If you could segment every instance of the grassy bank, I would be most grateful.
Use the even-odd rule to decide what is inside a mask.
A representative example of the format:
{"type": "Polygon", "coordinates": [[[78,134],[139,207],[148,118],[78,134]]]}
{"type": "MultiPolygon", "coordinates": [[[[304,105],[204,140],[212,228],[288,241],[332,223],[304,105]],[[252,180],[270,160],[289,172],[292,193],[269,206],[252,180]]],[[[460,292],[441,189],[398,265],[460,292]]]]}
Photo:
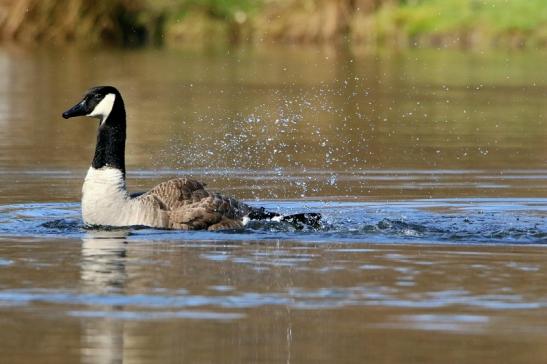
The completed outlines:
{"type": "Polygon", "coordinates": [[[386,6],[382,8],[371,17],[355,21],[352,34],[358,42],[395,42],[400,45],[439,46],[455,46],[476,48],[493,47],[545,47],[547,43],[547,3],[543,0],[424,0],[420,1],[410,1],[398,6],[386,6]]]}
{"type": "Polygon", "coordinates": [[[334,43],[349,42],[360,45],[409,47],[416,46],[481,48],[494,47],[545,47],[547,43],[547,7],[544,0],[137,0],[1,0],[0,26],[3,39],[24,42],[85,42],[89,44],[108,43],[127,45],[152,43],[160,41],[169,44],[207,44],[212,42],[265,44],[270,43],[334,43]]]}

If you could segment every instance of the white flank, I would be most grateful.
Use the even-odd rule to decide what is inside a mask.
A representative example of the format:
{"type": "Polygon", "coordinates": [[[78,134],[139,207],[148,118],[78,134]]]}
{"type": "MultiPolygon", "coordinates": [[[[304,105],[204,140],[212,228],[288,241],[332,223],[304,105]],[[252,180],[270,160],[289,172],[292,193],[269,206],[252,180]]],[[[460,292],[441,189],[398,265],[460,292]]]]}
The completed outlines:
{"type": "Polygon", "coordinates": [[[276,216],[272,218],[271,221],[277,222],[281,222],[283,218],[283,216],[276,216]]]}
{"type": "Polygon", "coordinates": [[[137,198],[131,198],[126,188],[125,180],[123,174],[119,169],[108,167],[104,167],[97,169],[90,167],[87,174],[83,185],[82,194],[82,212],[83,222],[87,225],[120,226],[132,226],[139,225],[164,228],[168,226],[168,220],[166,212],[148,203],[144,200],[137,198]]]}
{"type": "Polygon", "coordinates": [[[82,194],[82,216],[85,224],[94,225],[103,225],[120,226],[121,220],[124,220],[123,215],[129,204],[130,197],[127,191],[123,174],[120,170],[113,168],[105,167],[98,169],[91,167],[88,171],[83,185],[82,194]]]}
{"type": "Polygon", "coordinates": [[[115,100],[115,94],[110,93],[105,95],[103,99],[97,104],[92,112],[86,115],[92,117],[97,117],[101,119],[101,125],[107,119],[112,110],[115,100]]]}
{"type": "Polygon", "coordinates": [[[242,219],[242,225],[245,226],[251,221],[249,217],[248,216],[244,216],[242,219]]]}

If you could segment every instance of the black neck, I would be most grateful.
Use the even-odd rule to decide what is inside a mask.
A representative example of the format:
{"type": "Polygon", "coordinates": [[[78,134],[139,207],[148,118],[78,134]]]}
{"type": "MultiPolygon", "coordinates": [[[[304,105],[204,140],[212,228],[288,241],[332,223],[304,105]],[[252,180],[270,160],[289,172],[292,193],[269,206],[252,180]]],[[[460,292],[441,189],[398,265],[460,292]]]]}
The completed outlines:
{"type": "Polygon", "coordinates": [[[125,177],[125,151],[126,129],[126,115],[122,100],[118,98],[114,104],[111,112],[107,119],[98,128],[97,142],[94,157],[92,163],[92,167],[96,169],[107,167],[116,168],[122,171],[125,177]]]}

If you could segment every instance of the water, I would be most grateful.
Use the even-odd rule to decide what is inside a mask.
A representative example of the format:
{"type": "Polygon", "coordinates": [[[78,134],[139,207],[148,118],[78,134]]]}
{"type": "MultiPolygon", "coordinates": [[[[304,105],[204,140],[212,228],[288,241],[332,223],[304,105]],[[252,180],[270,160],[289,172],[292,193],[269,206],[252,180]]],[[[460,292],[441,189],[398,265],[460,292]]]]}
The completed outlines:
{"type": "MultiPolygon", "coordinates": [[[[507,199],[477,198],[473,199],[437,199],[385,202],[355,202],[295,201],[261,201],[260,206],[272,211],[288,214],[304,211],[321,213],[323,219],[319,228],[296,226],[283,222],[250,222],[244,231],[223,231],[219,232],[197,231],[186,232],[150,229],[136,227],[130,230],[132,239],[160,241],[166,239],[221,241],[269,240],[274,241],[299,241],[303,243],[357,242],[380,243],[406,243],[423,244],[440,242],[450,244],[498,243],[503,244],[547,244],[547,198],[525,199],[507,199]]],[[[79,203],[41,203],[8,205],[0,206],[0,236],[13,237],[23,236],[41,238],[84,238],[90,230],[81,222],[79,203]]]]}
{"type": "Polygon", "coordinates": [[[0,356],[8,363],[135,362],[438,362],[457,363],[540,362],[546,357],[547,307],[545,248],[547,241],[546,84],[543,70],[544,53],[485,54],[432,51],[371,55],[326,49],[202,50],[101,51],[4,49],[0,51],[0,307],[0,356]],[[280,223],[252,223],[245,231],[183,232],[137,228],[96,230],[83,227],[79,212],[80,187],[94,149],[95,120],[61,120],[60,113],[75,102],[86,88],[99,84],[113,84],[122,90],[128,110],[128,188],[141,191],[176,175],[190,175],[208,183],[208,187],[282,213],[316,211],[324,215],[321,228],[298,230],[280,223]]]}

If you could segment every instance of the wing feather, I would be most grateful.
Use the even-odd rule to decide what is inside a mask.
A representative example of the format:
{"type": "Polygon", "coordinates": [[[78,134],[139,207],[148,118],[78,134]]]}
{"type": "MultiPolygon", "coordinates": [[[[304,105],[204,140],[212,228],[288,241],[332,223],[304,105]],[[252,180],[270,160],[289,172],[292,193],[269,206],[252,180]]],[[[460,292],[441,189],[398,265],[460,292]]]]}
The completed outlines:
{"type": "Polygon", "coordinates": [[[189,178],[177,178],[162,183],[156,186],[146,193],[137,198],[143,201],[148,201],[152,199],[159,205],[161,209],[168,212],[170,228],[189,230],[206,229],[212,230],[241,227],[241,218],[250,212],[250,207],[232,198],[222,196],[217,193],[212,193],[205,190],[205,184],[189,178]]]}

